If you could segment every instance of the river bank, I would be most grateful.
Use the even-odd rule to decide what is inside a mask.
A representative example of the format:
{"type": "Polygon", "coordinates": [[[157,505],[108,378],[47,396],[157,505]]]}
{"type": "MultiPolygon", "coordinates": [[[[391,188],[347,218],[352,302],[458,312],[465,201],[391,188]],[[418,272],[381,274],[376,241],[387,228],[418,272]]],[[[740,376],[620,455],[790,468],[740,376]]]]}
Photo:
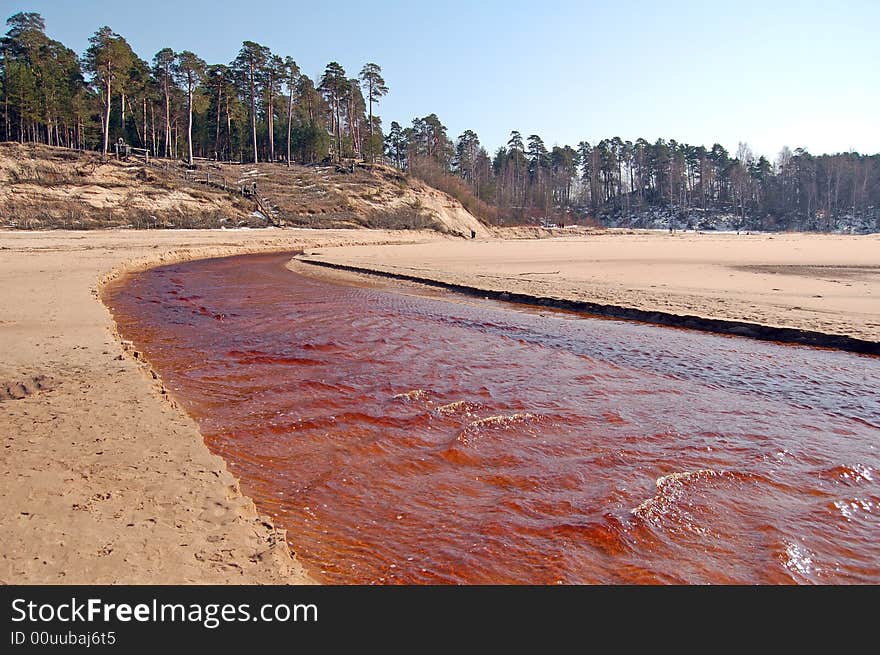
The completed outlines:
{"type": "Polygon", "coordinates": [[[6,508],[0,520],[0,583],[86,584],[91,583],[305,583],[310,581],[276,529],[241,492],[223,460],[208,452],[194,422],[167,397],[147,366],[125,351],[115,337],[112,318],[98,297],[102,282],[128,271],[174,261],[249,252],[290,250],[329,244],[383,242],[437,238],[423,233],[370,231],[247,231],[186,231],[0,232],[0,425],[3,440],[0,502],[6,508]]]}
{"type": "Polygon", "coordinates": [[[878,237],[833,237],[798,235],[719,235],[597,234],[549,240],[487,241],[442,240],[435,233],[327,230],[193,231],[0,232],[0,427],[4,435],[0,497],[8,509],[0,520],[0,581],[7,583],[242,583],[309,582],[309,577],[287,547],[284,537],[241,491],[222,459],[209,453],[193,420],[180,409],[130,346],[126,352],[115,336],[113,319],[99,300],[101,285],[125,273],[175,261],[257,252],[306,250],[308,257],[496,289],[620,303],[650,308],[741,318],[878,340],[878,237]]]}
{"type": "Polygon", "coordinates": [[[160,266],[105,289],[119,332],[139,348],[199,427],[206,444],[239,478],[242,491],[286,533],[303,566],[321,582],[343,584],[845,583],[878,580],[876,444],[880,415],[874,383],[880,373],[878,358],[584,316],[388,282],[346,284],[291,269],[287,252],[212,259],[160,266]]]}
{"type": "Polygon", "coordinates": [[[370,246],[308,251],[302,259],[493,292],[560,301],[560,306],[579,303],[636,310],[630,318],[648,321],[653,313],[817,333],[880,343],[880,235],[857,236],[794,234],[629,233],[609,232],[536,240],[481,240],[452,242],[440,248],[425,243],[388,248],[370,246]]]}

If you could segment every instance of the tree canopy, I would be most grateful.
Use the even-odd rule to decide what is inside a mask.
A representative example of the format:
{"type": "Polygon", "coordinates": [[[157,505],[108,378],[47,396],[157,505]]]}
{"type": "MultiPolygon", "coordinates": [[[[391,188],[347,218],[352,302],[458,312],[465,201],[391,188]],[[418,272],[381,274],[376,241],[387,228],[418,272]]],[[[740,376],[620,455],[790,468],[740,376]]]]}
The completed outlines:
{"type": "Polygon", "coordinates": [[[155,157],[183,158],[191,163],[196,156],[243,161],[314,162],[328,157],[372,159],[383,154],[381,122],[373,113],[376,104],[388,91],[377,64],[366,64],[359,79],[350,80],[338,63],[330,62],[319,86],[300,70],[293,57],[279,55],[255,41],[244,41],[232,62],[207,64],[195,52],[162,48],[147,63],[134,52],[125,39],[106,25],[95,31],[82,58],[45,34],[45,20],[37,13],[23,11],[8,18],[6,34],[0,38],[0,91],[3,111],[0,138],[82,149],[99,149],[106,154],[117,140],[148,150],[155,157]]]}
{"type": "Polygon", "coordinates": [[[699,226],[699,217],[720,211],[736,218],[738,228],[830,230],[843,218],[858,219],[862,229],[880,229],[880,155],[855,152],[815,155],[802,148],[784,148],[773,160],[755,155],[745,142],[732,153],[716,142],[710,146],[667,140],[607,138],[594,143],[552,144],[540,135],[511,131],[507,143],[490,155],[474,130],[464,130],[454,141],[436,113],[413,119],[408,126],[392,120],[386,135],[375,110],[389,91],[379,65],[368,61],[354,78],[337,61],[329,62],[316,82],[303,72],[294,60],[254,41],[243,41],[233,62],[207,64],[193,51],[158,50],[148,62],[138,57],[124,37],[105,25],[94,32],[82,57],[47,35],[45,21],[37,12],[19,12],[6,19],[7,32],[0,38],[0,93],[2,97],[1,139],[107,152],[117,140],[148,150],[155,157],[183,158],[191,164],[198,156],[237,161],[303,162],[355,159],[390,164],[454,194],[484,219],[501,222],[527,222],[544,219],[614,221],[663,211],[699,226]]]}

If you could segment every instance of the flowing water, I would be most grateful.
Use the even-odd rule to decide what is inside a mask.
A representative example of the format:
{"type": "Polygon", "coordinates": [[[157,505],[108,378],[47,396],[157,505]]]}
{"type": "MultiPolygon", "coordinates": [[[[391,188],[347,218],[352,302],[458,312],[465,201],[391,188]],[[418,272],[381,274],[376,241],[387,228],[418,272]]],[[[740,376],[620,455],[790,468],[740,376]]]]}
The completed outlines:
{"type": "Polygon", "coordinates": [[[121,334],[135,341],[200,427],[210,449],[225,458],[245,491],[287,534],[297,555],[319,580],[337,583],[880,583],[880,358],[755,341],[473,300],[461,301],[334,284],[298,275],[283,267],[289,256],[272,254],[199,261],[155,268],[107,290],[121,334]]]}

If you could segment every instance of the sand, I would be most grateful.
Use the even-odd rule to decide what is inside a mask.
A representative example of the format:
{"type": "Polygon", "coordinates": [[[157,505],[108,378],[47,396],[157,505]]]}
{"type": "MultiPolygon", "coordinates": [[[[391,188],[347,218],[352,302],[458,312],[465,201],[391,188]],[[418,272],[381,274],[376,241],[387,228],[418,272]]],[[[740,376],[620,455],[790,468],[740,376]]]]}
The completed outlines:
{"type": "Polygon", "coordinates": [[[149,366],[117,340],[110,314],[100,301],[100,284],[126,271],[178,260],[248,252],[302,248],[313,258],[497,289],[812,329],[880,340],[880,236],[587,234],[552,239],[467,241],[411,232],[274,230],[201,231],[0,232],[0,432],[4,441],[0,469],[0,583],[311,583],[283,537],[240,490],[222,459],[209,454],[195,425],[152,376],[149,366]]]}
{"type": "Polygon", "coordinates": [[[223,460],[210,454],[192,420],[162,393],[161,382],[151,378],[149,366],[125,351],[115,335],[112,318],[98,297],[100,283],[124,270],[183,259],[331,243],[361,243],[425,239],[425,234],[372,231],[245,230],[213,231],[0,232],[0,433],[3,443],[0,477],[0,583],[244,583],[305,583],[312,582],[288,549],[285,539],[239,489],[223,460]]]}
{"type": "Polygon", "coordinates": [[[430,243],[387,247],[368,246],[310,250],[307,259],[311,259],[499,291],[636,308],[648,311],[743,322],[846,336],[880,342],[880,235],[856,236],[789,234],[768,235],[677,233],[622,234],[611,231],[537,240],[482,240],[449,242],[440,247],[430,243]]]}

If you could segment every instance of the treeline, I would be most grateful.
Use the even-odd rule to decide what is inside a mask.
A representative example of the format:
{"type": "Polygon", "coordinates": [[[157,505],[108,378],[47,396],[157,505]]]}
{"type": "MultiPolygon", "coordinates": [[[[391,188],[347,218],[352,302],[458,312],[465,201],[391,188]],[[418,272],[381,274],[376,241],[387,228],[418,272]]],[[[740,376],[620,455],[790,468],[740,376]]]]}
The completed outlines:
{"type": "Polygon", "coordinates": [[[593,143],[548,147],[538,134],[525,138],[517,131],[512,132],[506,147],[499,147],[491,157],[474,132],[468,129],[453,142],[436,114],[414,120],[410,128],[392,121],[386,140],[387,158],[395,164],[458,196],[483,218],[517,222],[538,217],[562,221],[590,217],[632,217],[660,208],[681,214],[685,226],[695,214],[728,213],[734,225],[743,229],[834,230],[839,218],[862,219],[863,229],[880,229],[880,156],[849,153],[815,156],[803,149],[784,148],[773,163],[763,156],[758,157],[742,142],[734,156],[717,143],[710,148],[660,139],[651,144],[644,139],[625,141],[617,137],[593,143]],[[459,189],[461,181],[466,184],[466,193],[459,189]]]}
{"type": "Polygon", "coordinates": [[[316,83],[301,71],[293,58],[279,56],[260,44],[245,40],[236,58],[228,64],[208,64],[193,52],[163,48],[148,62],[137,56],[124,37],[103,26],[89,39],[89,47],[82,57],[46,35],[44,19],[37,13],[22,12],[7,19],[8,32],[0,39],[0,89],[3,98],[2,139],[84,149],[99,149],[106,154],[118,139],[160,157],[205,157],[225,160],[311,162],[329,157],[373,160],[382,155],[381,120],[373,114],[374,106],[388,91],[378,65],[368,62],[354,79],[338,63],[331,62],[316,83]]]}
{"type": "Polygon", "coordinates": [[[379,66],[368,62],[354,79],[336,62],[329,63],[318,80],[312,81],[288,55],[283,57],[254,42],[245,40],[233,62],[209,65],[193,52],[162,49],[148,62],[138,57],[123,37],[105,26],[96,31],[82,57],[46,35],[43,17],[35,13],[18,13],[7,20],[8,31],[0,40],[0,84],[3,139],[109,152],[117,139],[161,157],[233,160],[307,163],[351,158],[394,165],[457,197],[471,211],[488,222],[511,223],[543,219],[561,221],[588,219],[617,222],[659,211],[690,221],[693,215],[726,214],[741,229],[834,230],[842,217],[858,219],[861,229],[880,230],[880,155],[849,153],[815,156],[803,149],[784,149],[773,162],[754,155],[745,143],[733,155],[717,143],[710,148],[661,139],[656,141],[611,139],[548,147],[540,136],[512,132],[508,143],[490,154],[471,129],[452,140],[436,114],[414,119],[408,128],[392,121],[386,135],[374,108],[388,92],[379,66]]]}

